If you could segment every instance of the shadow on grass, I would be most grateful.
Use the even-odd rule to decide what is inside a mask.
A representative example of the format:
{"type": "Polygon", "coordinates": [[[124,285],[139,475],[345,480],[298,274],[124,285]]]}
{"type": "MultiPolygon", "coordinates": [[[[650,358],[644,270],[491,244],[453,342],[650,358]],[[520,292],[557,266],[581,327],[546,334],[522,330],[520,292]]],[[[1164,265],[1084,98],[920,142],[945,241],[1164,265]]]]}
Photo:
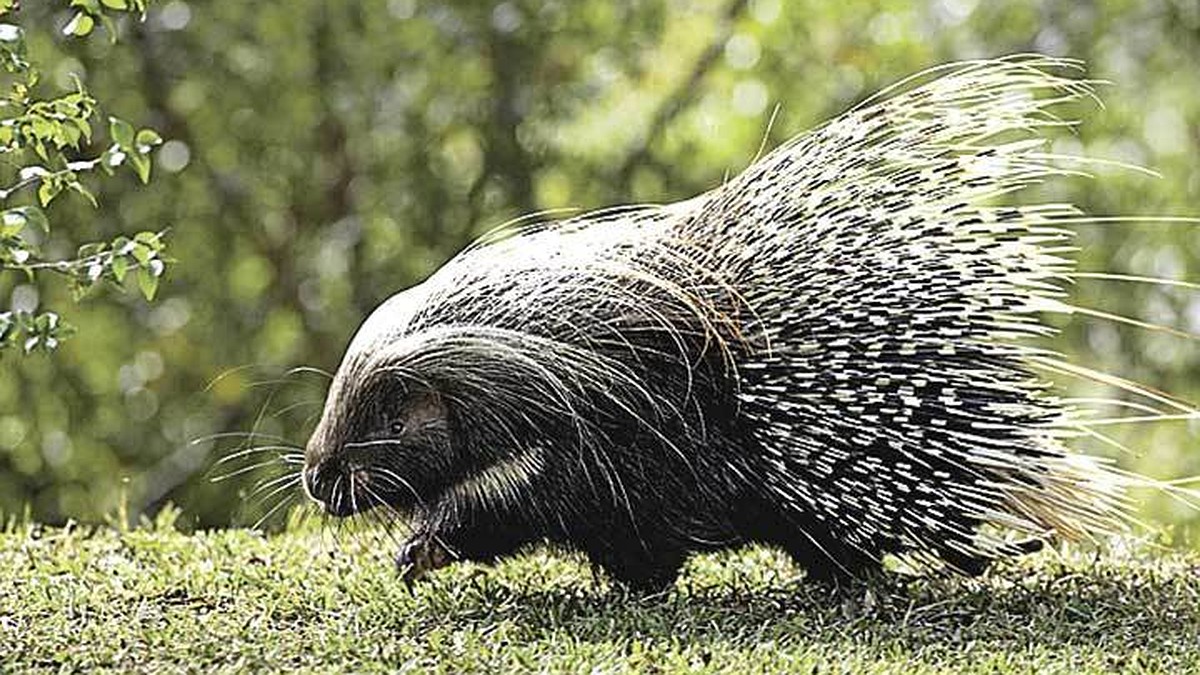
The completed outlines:
{"type": "Polygon", "coordinates": [[[1110,563],[1087,566],[1043,562],[1035,567],[1018,563],[978,579],[915,579],[892,576],[837,591],[805,582],[797,575],[749,584],[727,579],[712,583],[685,577],[671,592],[645,598],[591,583],[568,586],[539,579],[516,579],[477,571],[452,588],[444,584],[441,591],[418,599],[418,616],[409,616],[397,630],[422,631],[447,626],[484,630],[498,623],[513,624],[524,639],[620,642],[634,638],[744,648],[772,644],[819,643],[922,652],[980,644],[1007,649],[1101,648],[1119,659],[1123,653],[1153,650],[1156,654],[1200,658],[1200,566],[1165,568],[1166,563],[1124,567],[1110,563]]]}

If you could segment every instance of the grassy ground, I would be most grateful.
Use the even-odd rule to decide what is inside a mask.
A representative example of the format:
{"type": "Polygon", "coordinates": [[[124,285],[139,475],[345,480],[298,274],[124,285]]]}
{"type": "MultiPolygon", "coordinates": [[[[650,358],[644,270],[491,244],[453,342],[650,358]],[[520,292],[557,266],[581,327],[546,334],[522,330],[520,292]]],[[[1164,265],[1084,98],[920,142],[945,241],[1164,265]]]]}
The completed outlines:
{"type": "Polygon", "coordinates": [[[1200,672],[1200,555],[1110,553],[1100,557],[1052,551],[1003,567],[981,580],[889,581],[838,599],[803,583],[800,572],[774,553],[761,549],[695,559],[673,592],[649,599],[629,596],[592,577],[588,567],[572,556],[537,551],[490,569],[466,565],[438,572],[409,592],[393,575],[387,545],[375,538],[300,531],[269,537],[242,530],[183,535],[164,527],[124,532],[15,526],[0,535],[0,670],[241,670],[497,672],[842,672],[865,673],[962,672],[1200,672]]]}

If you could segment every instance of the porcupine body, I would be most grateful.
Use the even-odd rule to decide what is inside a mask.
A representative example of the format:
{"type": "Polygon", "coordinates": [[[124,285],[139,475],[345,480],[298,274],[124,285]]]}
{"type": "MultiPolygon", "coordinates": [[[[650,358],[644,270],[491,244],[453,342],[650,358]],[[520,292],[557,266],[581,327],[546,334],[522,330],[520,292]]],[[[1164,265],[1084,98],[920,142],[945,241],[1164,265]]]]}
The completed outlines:
{"type": "Polygon", "coordinates": [[[757,541],[783,548],[819,580],[867,574],[891,553],[935,567],[977,574],[996,558],[1037,548],[1012,536],[1084,538],[1119,528],[1127,476],[1063,445],[1074,432],[1071,412],[1049,392],[1038,372],[1068,367],[1028,344],[1028,338],[1049,333],[1039,313],[1070,310],[1059,284],[1071,268],[1059,223],[1080,217],[1066,205],[998,205],[1012,192],[1058,173],[1036,131],[1059,123],[1046,109],[1089,93],[1086,83],[1057,74],[1074,64],[1040,56],[952,65],[927,82],[860,106],[773,151],[710,193],[673,205],[615,209],[505,232],[464,250],[423,283],[388,300],[361,327],[333,380],[321,421],[308,444],[305,487],[330,512],[341,516],[375,507],[408,518],[414,531],[399,560],[417,573],[457,559],[490,561],[543,540],[577,548],[621,582],[647,589],[669,584],[688,555],[757,541]]]}

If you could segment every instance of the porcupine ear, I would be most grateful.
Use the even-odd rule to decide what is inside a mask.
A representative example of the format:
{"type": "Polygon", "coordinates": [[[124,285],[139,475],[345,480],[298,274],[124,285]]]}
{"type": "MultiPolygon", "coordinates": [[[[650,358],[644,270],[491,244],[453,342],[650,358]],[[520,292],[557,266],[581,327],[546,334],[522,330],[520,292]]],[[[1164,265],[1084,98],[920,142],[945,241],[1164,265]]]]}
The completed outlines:
{"type": "Polygon", "coordinates": [[[444,425],[448,423],[449,414],[447,397],[442,394],[444,388],[427,379],[414,377],[412,373],[397,369],[391,369],[381,374],[381,381],[376,382],[376,395],[380,398],[381,409],[392,425],[396,425],[395,434],[401,431],[416,432],[437,425],[444,425]]]}
{"type": "Polygon", "coordinates": [[[446,400],[438,390],[426,386],[409,392],[405,399],[400,411],[406,430],[416,432],[436,426],[449,424],[449,413],[446,400]]]}

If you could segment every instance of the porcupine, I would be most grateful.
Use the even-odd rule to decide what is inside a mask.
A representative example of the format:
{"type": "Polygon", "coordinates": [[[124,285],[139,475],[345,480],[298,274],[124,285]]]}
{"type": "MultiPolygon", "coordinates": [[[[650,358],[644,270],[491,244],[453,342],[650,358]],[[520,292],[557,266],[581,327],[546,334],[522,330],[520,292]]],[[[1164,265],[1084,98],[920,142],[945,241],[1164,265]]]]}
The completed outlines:
{"type": "Polygon", "coordinates": [[[1049,112],[1053,106],[1093,94],[1073,61],[1028,55],[935,68],[922,84],[905,82],[774,150],[719,187],[681,203],[609,209],[564,220],[504,230],[469,246],[422,283],[390,298],[372,313],[354,337],[330,386],[322,416],[306,448],[305,490],[331,514],[343,516],[377,507],[409,520],[413,529],[396,558],[410,579],[455,560],[493,561],[539,541],[575,548],[616,580],[643,590],[670,585],[689,554],[758,542],[782,548],[819,581],[862,576],[879,569],[884,556],[897,555],[933,568],[978,575],[996,559],[1036,550],[1046,538],[1088,539],[1124,528],[1128,486],[1141,479],[1066,446],[1078,432],[1077,412],[1056,397],[1041,373],[1077,370],[1028,340],[1051,332],[1041,313],[1072,311],[1061,285],[1072,270],[1065,224],[1085,217],[1068,204],[1001,204],[1013,192],[1064,171],[1038,132],[1063,123],[1049,112]]]}

